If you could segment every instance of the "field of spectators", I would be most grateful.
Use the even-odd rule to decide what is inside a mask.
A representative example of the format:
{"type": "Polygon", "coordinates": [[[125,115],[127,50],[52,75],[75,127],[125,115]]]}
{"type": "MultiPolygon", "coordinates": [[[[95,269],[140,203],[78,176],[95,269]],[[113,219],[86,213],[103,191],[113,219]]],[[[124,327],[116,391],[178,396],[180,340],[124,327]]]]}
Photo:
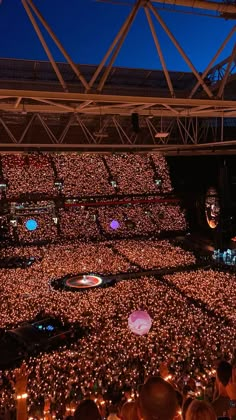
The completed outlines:
{"type": "MultiPolygon", "coordinates": [[[[138,195],[146,199],[150,199],[150,194],[161,200],[165,200],[166,194],[172,191],[168,169],[164,157],[159,154],[106,154],[102,155],[85,153],[44,153],[16,154],[4,153],[1,157],[1,169],[3,180],[6,184],[6,198],[8,202],[8,215],[12,222],[9,226],[9,240],[25,244],[29,243],[54,242],[62,238],[87,240],[105,238],[130,238],[140,236],[148,237],[158,235],[162,232],[186,230],[186,224],[184,212],[178,203],[165,202],[132,203],[134,197],[138,195]],[[93,201],[94,207],[84,207],[64,208],[64,199],[72,198],[80,201],[85,197],[93,201]],[[37,227],[33,232],[26,229],[27,215],[37,223],[37,227]],[[118,204],[121,197],[129,196],[130,204],[118,204]],[[116,203],[102,205],[105,196],[116,203]],[[113,230],[111,224],[114,219],[118,224],[118,228],[113,230]],[[20,215],[17,209],[19,203],[22,207],[20,215]],[[43,202],[45,210],[39,210],[43,202]],[[49,206],[54,208],[53,213],[49,206]],[[24,204],[26,208],[24,215],[24,204]]],[[[6,212],[6,202],[4,206],[6,212]]]]}
{"type": "Polygon", "coordinates": [[[4,179],[7,184],[6,194],[8,199],[16,198],[21,195],[38,194],[46,196],[56,196],[59,192],[58,186],[54,184],[59,182],[61,186],[60,190],[63,195],[67,197],[113,196],[117,194],[155,194],[171,192],[172,189],[167,165],[165,160],[159,153],[142,155],[136,154],[111,154],[101,155],[89,153],[72,153],[46,153],[16,154],[4,153],[1,158],[2,171],[4,179]]]}
{"type": "Polygon", "coordinates": [[[89,196],[112,195],[116,192],[109,182],[109,178],[102,160],[98,155],[88,154],[66,153],[61,154],[53,154],[58,176],[63,182],[63,194],[66,196],[89,196]]]}
{"type": "MultiPolygon", "coordinates": [[[[55,240],[57,236],[57,228],[54,222],[51,214],[37,214],[34,218],[37,224],[37,229],[30,231],[26,228],[26,223],[30,216],[20,216],[17,221],[17,227],[16,229],[18,240],[23,243],[32,243],[40,241],[50,241],[50,242],[55,240]]],[[[13,232],[14,226],[10,225],[10,234],[13,238],[13,232]]]]}
{"type": "Polygon", "coordinates": [[[192,271],[188,273],[178,273],[165,276],[168,281],[175,285],[188,296],[206,304],[209,309],[231,321],[235,326],[236,318],[236,310],[235,287],[235,275],[211,270],[199,270],[197,271],[192,271]]]}
{"type": "MultiPolygon", "coordinates": [[[[89,333],[83,337],[52,352],[46,352],[26,359],[25,364],[27,375],[26,389],[28,413],[32,418],[43,418],[44,401],[48,401],[49,412],[52,417],[61,420],[84,398],[94,398],[106,419],[112,406],[116,413],[121,402],[133,400],[139,395],[139,387],[149,375],[162,374],[163,363],[168,371],[167,379],[173,382],[177,390],[184,394],[187,383],[195,397],[207,398],[207,388],[212,399],[212,378],[217,359],[231,360],[235,347],[235,321],[234,276],[217,271],[193,269],[196,259],[193,254],[173,245],[167,240],[158,240],[159,233],[186,229],[185,214],[178,204],[151,203],[119,204],[64,208],[63,203],[64,198],[94,198],[94,205],[99,197],[109,196],[113,200],[117,200],[118,194],[130,196],[141,195],[146,198],[151,195],[164,196],[172,191],[171,183],[165,159],[159,154],[136,155],[132,154],[114,154],[99,155],[71,153],[58,154],[3,155],[1,160],[2,172],[7,185],[6,197],[10,201],[21,195],[39,194],[48,211],[14,215],[10,225],[11,245],[1,249],[1,257],[35,257],[36,261],[26,268],[1,269],[0,333],[37,317],[54,317],[73,326],[79,324],[89,333]],[[118,280],[112,287],[93,289],[80,293],[54,289],[50,281],[66,276],[86,273],[112,276],[118,280]],[[143,336],[134,335],[128,328],[128,317],[133,310],[146,310],[152,318],[151,332],[143,336]],[[37,229],[30,231],[25,227],[29,216],[37,221],[37,229]],[[60,205],[47,206],[48,197],[59,198],[60,205]],[[171,275],[163,274],[169,267],[177,271],[171,275]],[[129,274],[129,279],[122,279],[121,273],[129,274]],[[142,270],[153,270],[148,276],[142,270]],[[146,237],[138,241],[135,236],[146,237]]],[[[0,373],[0,409],[7,411],[16,405],[14,383],[17,377],[17,370],[10,369],[0,373]]],[[[6,224],[9,217],[4,215],[6,224]]]]}
{"type": "Polygon", "coordinates": [[[98,220],[102,229],[102,232],[108,237],[131,237],[135,235],[146,235],[153,234],[158,231],[158,227],[154,225],[150,215],[145,212],[145,207],[140,205],[131,206],[112,206],[102,207],[98,209],[98,220]],[[118,228],[114,229],[111,228],[111,224],[113,220],[117,221],[119,225],[118,228]]]}
{"type": "Polygon", "coordinates": [[[147,237],[158,237],[160,233],[172,231],[184,231],[187,227],[183,212],[178,205],[165,205],[157,203],[152,204],[118,205],[91,207],[86,207],[62,208],[57,212],[56,221],[54,213],[49,209],[41,213],[37,212],[29,215],[18,215],[15,217],[16,223],[8,224],[9,228],[9,237],[14,240],[15,236],[20,243],[27,243],[52,242],[59,241],[64,238],[69,239],[94,240],[118,238],[147,237]],[[37,228],[31,231],[27,229],[27,220],[32,219],[37,223],[37,228]],[[117,225],[114,230],[111,223],[115,221],[117,225]]]}
{"type": "MultiPolygon", "coordinates": [[[[91,334],[68,347],[62,348],[49,354],[42,354],[36,358],[31,357],[26,363],[29,374],[27,391],[29,395],[28,404],[32,414],[39,410],[41,394],[51,398],[53,410],[59,420],[69,403],[76,403],[85,396],[101,395],[107,406],[121,398],[125,388],[132,396],[137,394],[138,386],[148,375],[158,374],[162,362],[168,362],[173,382],[174,381],[182,391],[187,380],[193,379],[201,384],[200,388],[204,390],[212,375],[216,359],[222,357],[231,358],[233,352],[235,327],[218,318],[218,302],[214,306],[215,316],[210,316],[202,309],[197,307],[172,288],[152,277],[135,278],[117,283],[113,288],[90,290],[84,294],[56,291],[49,287],[48,280],[52,276],[84,269],[88,270],[97,269],[99,264],[108,265],[108,259],[118,271],[127,269],[127,264],[120,256],[112,257],[112,251],[101,246],[100,252],[98,247],[88,250],[82,246],[75,249],[69,247],[63,251],[63,247],[44,249],[44,259],[25,270],[1,270],[1,275],[4,280],[2,284],[1,327],[5,327],[33,317],[40,311],[67,320],[72,323],[79,322],[92,330],[91,334]],[[129,314],[136,309],[147,310],[153,321],[152,328],[148,335],[141,337],[135,335],[128,330],[127,321],[129,314]],[[80,262],[75,258],[81,255],[80,262]],[[99,262],[103,255],[103,262],[99,262]]],[[[10,381],[14,376],[14,371],[9,371],[4,374],[4,384],[0,396],[0,404],[9,407],[14,406],[14,394],[10,381]]],[[[206,277],[202,276],[202,288],[209,283],[206,277]]],[[[218,293],[219,299],[223,298],[224,294],[223,290],[218,293]]],[[[182,273],[183,282],[187,273],[182,273]]],[[[225,274],[225,282],[229,279],[225,274]]]]}
{"type": "Polygon", "coordinates": [[[179,206],[167,205],[156,203],[151,204],[118,206],[103,207],[98,209],[98,219],[104,233],[109,236],[131,237],[135,235],[148,235],[146,236],[157,234],[166,231],[170,231],[186,230],[186,223],[183,210],[182,212],[179,206]],[[113,231],[110,225],[113,219],[119,222],[119,227],[113,231]]]}
{"type": "Polygon", "coordinates": [[[152,205],[148,205],[149,214],[152,219],[155,226],[161,231],[172,231],[170,230],[178,231],[185,230],[187,227],[185,216],[185,212],[181,209],[179,205],[173,206],[175,205],[165,205],[161,204],[157,205],[152,205]]]}
{"type": "Polygon", "coordinates": [[[169,241],[164,240],[160,241],[144,241],[127,240],[123,241],[119,241],[112,246],[117,250],[123,255],[135,264],[137,264],[143,269],[164,268],[182,266],[193,264],[197,261],[194,256],[191,252],[185,252],[182,248],[171,245],[169,241]]]}
{"type": "Polygon", "coordinates": [[[51,196],[56,194],[54,183],[55,182],[53,169],[48,154],[2,154],[2,170],[4,178],[7,184],[6,194],[7,198],[19,197],[21,195],[36,193],[51,196]]]}
{"type": "Polygon", "coordinates": [[[118,154],[116,155],[109,155],[105,157],[108,166],[112,175],[112,177],[116,182],[119,192],[126,194],[142,194],[160,192],[162,191],[162,187],[155,184],[155,175],[150,164],[148,160],[148,156],[135,154],[118,154]]]}
{"type": "MultiPolygon", "coordinates": [[[[9,204],[4,203],[5,215],[8,204],[7,215],[12,222],[8,226],[8,236],[11,243],[17,241],[21,244],[59,241],[63,238],[68,239],[96,240],[103,239],[158,236],[162,232],[186,230],[185,214],[178,203],[168,202],[168,198],[165,194],[172,191],[168,168],[164,157],[159,154],[107,154],[101,155],[89,153],[66,153],[31,153],[27,154],[13,153],[4,153],[1,157],[1,169],[3,180],[6,184],[6,198],[9,204]],[[73,199],[81,201],[85,197],[93,201],[93,206],[64,207],[64,200],[73,199]],[[138,195],[144,200],[150,200],[150,194],[156,196],[158,200],[163,200],[167,197],[167,202],[132,202],[134,197],[138,195]],[[35,220],[38,227],[30,232],[26,227],[27,217],[35,220]],[[131,203],[121,203],[121,196],[127,198],[131,203]],[[118,223],[118,228],[112,229],[111,225],[114,220],[118,223]],[[111,203],[102,205],[106,201],[106,197],[110,197],[111,203]],[[45,208],[41,209],[43,202],[45,208]],[[17,209],[21,206],[20,213],[17,209]]],[[[8,237],[5,233],[4,240],[8,237]]]]}
{"type": "Polygon", "coordinates": [[[59,213],[59,217],[60,231],[61,235],[66,238],[71,239],[81,238],[82,240],[95,238],[97,239],[101,238],[101,234],[98,229],[96,221],[96,214],[93,208],[86,208],[79,207],[81,208],[69,209],[60,209],[59,213]]]}

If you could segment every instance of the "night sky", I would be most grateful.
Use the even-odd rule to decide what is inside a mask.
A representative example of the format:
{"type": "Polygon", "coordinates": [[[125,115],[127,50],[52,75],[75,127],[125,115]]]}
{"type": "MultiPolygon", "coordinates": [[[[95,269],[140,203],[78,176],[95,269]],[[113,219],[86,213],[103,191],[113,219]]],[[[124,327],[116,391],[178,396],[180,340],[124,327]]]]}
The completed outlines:
{"type": "MultiPolygon", "coordinates": [[[[98,3],[93,0],[33,0],[76,63],[85,64],[98,64],[130,11],[130,6],[98,3]]],[[[162,17],[193,62],[198,71],[203,71],[207,64],[227,35],[235,22],[226,20],[172,12],[160,11],[162,17]]],[[[0,57],[20,58],[42,60],[47,60],[45,53],[21,4],[21,0],[3,0],[0,6],[0,57]]],[[[141,9],[129,33],[115,64],[117,66],[157,69],[161,68],[159,61],[146,19],[145,13],[141,9]]],[[[156,25],[157,32],[167,64],[169,70],[183,70],[188,71],[188,67],[173,46],[157,22],[156,25]]],[[[232,47],[236,40],[234,36],[217,61],[222,60],[230,54],[232,47]]],[[[51,41],[48,42],[56,60],[64,61],[60,53],[51,41]]],[[[126,0],[132,4],[133,0],[126,0]]],[[[161,7],[161,3],[155,5],[161,7]]],[[[47,36],[47,40],[51,39],[47,36]]]]}

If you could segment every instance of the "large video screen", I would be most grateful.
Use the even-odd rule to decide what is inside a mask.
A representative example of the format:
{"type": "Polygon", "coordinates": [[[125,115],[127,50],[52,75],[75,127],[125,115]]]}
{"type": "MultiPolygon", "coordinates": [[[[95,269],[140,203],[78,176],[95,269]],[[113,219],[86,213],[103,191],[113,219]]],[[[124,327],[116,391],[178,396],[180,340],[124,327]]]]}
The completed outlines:
{"type": "Polygon", "coordinates": [[[214,261],[224,264],[234,266],[236,266],[236,249],[228,249],[224,251],[222,251],[219,249],[215,250],[214,251],[212,257],[214,261]]]}

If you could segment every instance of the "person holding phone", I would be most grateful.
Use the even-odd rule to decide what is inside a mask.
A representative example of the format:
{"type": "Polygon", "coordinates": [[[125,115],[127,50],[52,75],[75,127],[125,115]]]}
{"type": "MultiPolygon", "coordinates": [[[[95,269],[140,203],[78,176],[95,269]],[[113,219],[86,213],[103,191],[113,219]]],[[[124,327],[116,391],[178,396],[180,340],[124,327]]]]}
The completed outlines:
{"type": "Polygon", "coordinates": [[[227,385],[226,387],[226,391],[230,400],[229,403],[229,408],[228,413],[231,418],[231,420],[236,420],[236,367],[235,365],[232,369],[232,372],[230,380],[227,385]]]}
{"type": "Polygon", "coordinates": [[[223,360],[218,363],[218,365],[216,369],[216,374],[215,387],[214,398],[212,404],[213,407],[215,412],[218,417],[223,417],[228,411],[230,402],[230,398],[229,396],[226,388],[230,381],[232,374],[232,368],[231,364],[224,360],[223,360]]]}

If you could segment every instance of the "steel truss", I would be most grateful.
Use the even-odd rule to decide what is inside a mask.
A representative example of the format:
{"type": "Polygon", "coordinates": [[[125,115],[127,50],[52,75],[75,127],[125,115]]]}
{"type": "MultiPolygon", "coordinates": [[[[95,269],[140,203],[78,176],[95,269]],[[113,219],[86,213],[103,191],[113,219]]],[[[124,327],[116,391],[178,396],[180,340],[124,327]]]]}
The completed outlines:
{"type": "MultiPolygon", "coordinates": [[[[230,56],[219,64],[215,63],[229,41],[235,38],[236,25],[233,27],[210,61],[204,72],[200,74],[162,18],[154,4],[162,0],[137,0],[105,55],[90,77],[83,73],[82,66],[76,65],[32,0],[20,0],[46,53],[55,75],[56,88],[46,89],[39,84],[37,88],[30,89],[24,83],[17,90],[14,85],[6,89],[0,87],[0,122],[2,133],[2,143],[26,144],[41,144],[28,134],[33,132],[33,127],[40,125],[43,130],[41,145],[48,143],[59,145],[73,143],[100,145],[108,143],[108,135],[110,143],[124,145],[138,145],[146,142],[151,145],[188,144],[195,145],[215,141],[234,140],[225,136],[224,123],[226,118],[236,118],[236,93],[232,94],[232,85],[235,81],[236,42],[230,56]],[[145,95],[137,87],[136,91],[125,94],[113,94],[109,82],[115,61],[140,8],[144,9],[147,20],[161,64],[165,82],[165,86],[158,95],[145,95]],[[168,72],[162,47],[159,41],[154,22],[161,26],[189,67],[195,82],[184,89],[176,91],[172,72],[168,72]],[[54,59],[40,26],[46,30],[64,57],[77,82],[72,88],[64,76],[60,66],[54,59]],[[130,118],[134,113],[138,115],[141,130],[130,131],[130,118]],[[22,129],[20,135],[14,134],[16,125],[22,129]],[[163,129],[167,136],[159,136],[163,129]],[[55,131],[55,121],[59,122],[55,131]],[[70,135],[72,127],[74,134],[70,135]]],[[[165,4],[211,10],[223,15],[236,17],[236,5],[198,0],[165,0],[165,4]]]]}
{"type": "MultiPolygon", "coordinates": [[[[219,87],[219,82],[223,80],[225,76],[228,67],[231,59],[231,57],[228,57],[219,63],[218,63],[213,67],[211,69],[208,74],[208,78],[211,82],[212,85],[214,85],[214,90],[218,85],[219,87]]],[[[232,61],[232,63],[231,67],[228,71],[228,76],[227,83],[236,79],[236,56],[232,61]]]]}
{"type": "Polygon", "coordinates": [[[80,144],[83,149],[87,145],[98,145],[100,146],[110,144],[110,138],[114,139],[114,146],[124,145],[137,146],[142,146],[149,145],[153,147],[158,146],[165,146],[165,149],[172,145],[202,145],[207,143],[206,139],[210,142],[220,142],[224,145],[224,118],[206,119],[195,117],[158,118],[147,116],[143,116],[139,121],[139,132],[134,132],[131,123],[129,125],[121,116],[105,116],[105,118],[93,119],[93,125],[91,126],[90,121],[82,118],[79,114],[68,114],[61,119],[60,116],[55,121],[55,114],[51,120],[48,114],[35,113],[31,114],[26,113],[22,116],[20,125],[10,118],[8,114],[4,114],[0,119],[0,135],[2,140],[0,144],[0,150],[12,145],[26,147],[35,146],[43,148],[51,145],[60,146],[67,144],[78,148],[80,144]]]}

